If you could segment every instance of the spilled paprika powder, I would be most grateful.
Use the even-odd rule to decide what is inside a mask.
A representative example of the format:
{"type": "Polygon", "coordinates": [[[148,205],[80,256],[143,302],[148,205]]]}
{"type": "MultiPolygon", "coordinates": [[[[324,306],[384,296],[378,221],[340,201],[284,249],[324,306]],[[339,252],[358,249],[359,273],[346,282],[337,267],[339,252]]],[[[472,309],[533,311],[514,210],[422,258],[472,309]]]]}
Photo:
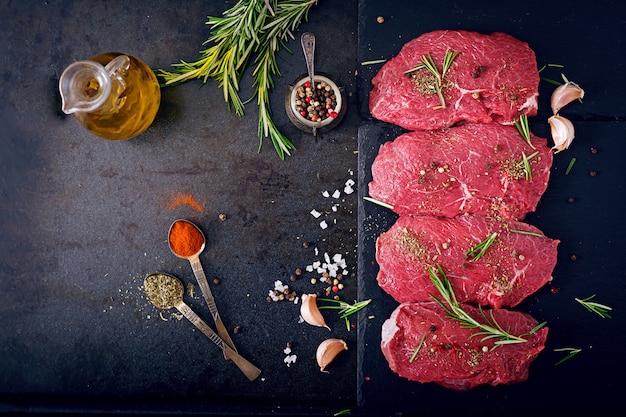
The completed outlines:
{"type": "Polygon", "coordinates": [[[169,234],[169,244],[172,251],[178,256],[183,258],[187,258],[196,254],[200,251],[205,241],[203,236],[196,226],[189,222],[184,220],[177,220],[171,226],[169,234]]]}

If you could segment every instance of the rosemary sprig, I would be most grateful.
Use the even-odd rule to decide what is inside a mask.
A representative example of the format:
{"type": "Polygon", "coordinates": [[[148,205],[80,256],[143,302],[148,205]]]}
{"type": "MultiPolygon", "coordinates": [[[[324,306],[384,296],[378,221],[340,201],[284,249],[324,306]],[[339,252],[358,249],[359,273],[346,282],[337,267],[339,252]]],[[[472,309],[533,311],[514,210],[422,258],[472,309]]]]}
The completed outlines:
{"type": "Polygon", "coordinates": [[[484,324],[478,321],[462,309],[457,300],[450,283],[440,265],[437,265],[437,270],[429,268],[430,278],[442,297],[444,301],[431,294],[432,298],[449,314],[449,318],[459,321],[462,328],[476,329],[480,330],[470,337],[482,336],[481,341],[492,339],[497,339],[494,343],[494,348],[506,344],[514,344],[528,342],[523,337],[534,333],[545,326],[546,322],[542,322],[526,334],[516,336],[509,333],[498,324],[493,315],[493,310],[490,310],[490,314],[488,318],[480,307],[481,314],[485,321],[484,324]]]}
{"type": "MultiPolygon", "coordinates": [[[[538,71],[540,75],[546,68],[551,67],[560,68],[564,68],[564,65],[560,64],[546,64],[548,65],[543,65],[538,71]]],[[[540,77],[540,79],[544,81],[557,86],[561,85],[561,83],[555,80],[545,77],[540,77]]]]}
{"type": "Polygon", "coordinates": [[[451,52],[448,48],[444,56],[442,70],[440,73],[430,53],[421,56],[421,63],[415,67],[404,72],[405,74],[426,68],[436,79],[434,89],[440,100],[441,104],[442,105],[436,108],[446,108],[445,100],[442,93],[443,81],[454,60],[461,51],[451,52]]]}
{"type": "Polygon", "coordinates": [[[290,52],[285,45],[287,38],[303,19],[307,20],[310,9],[318,0],[294,0],[289,2],[277,0],[239,0],[234,6],[223,13],[221,17],[208,16],[207,23],[211,28],[210,35],[205,44],[211,45],[200,52],[201,57],[195,61],[189,62],[181,61],[173,65],[174,71],[159,70],[157,74],[165,81],[165,85],[174,85],[193,79],[201,79],[204,84],[211,78],[217,81],[229,109],[233,109],[238,116],[244,116],[244,102],[239,95],[241,79],[253,56],[257,55],[254,61],[255,68],[253,73],[255,93],[259,107],[259,151],[264,137],[270,137],[281,160],[295,147],[278,129],[272,120],[269,99],[269,94],[274,86],[273,77],[281,76],[276,61],[276,55],[282,46],[290,52]]]}
{"type": "Polygon", "coordinates": [[[482,257],[490,246],[493,244],[498,234],[497,232],[494,232],[485,239],[468,250],[465,254],[467,258],[471,258],[470,261],[476,261],[482,257]]]}
{"type": "Polygon", "coordinates": [[[608,312],[612,310],[612,308],[606,305],[600,303],[589,301],[597,295],[595,294],[583,299],[576,298],[574,299],[589,311],[597,314],[603,318],[611,318],[611,316],[608,312]]]}
{"type": "Polygon", "coordinates": [[[350,331],[350,322],[348,318],[351,315],[359,311],[371,303],[372,300],[370,299],[358,302],[351,304],[347,302],[341,300],[337,300],[329,298],[318,298],[318,301],[328,302],[334,305],[321,305],[317,308],[322,309],[334,309],[338,310],[339,316],[345,320],[346,326],[348,331],[350,331]]]}
{"type": "Polygon", "coordinates": [[[518,120],[514,118],[514,123],[518,131],[522,137],[528,144],[532,149],[536,149],[531,142],[530,130],[527,115],[521,114],[518,120]]]}
{"type": "Polygon", "coordinates": [[[568,352],[568,354],[555,363],[555,367],[566,361],[570,359],[582,351],[582,349],[578,348],[564,347],[566,348],[557,348],[553,350],[556,352],[568,352]]]}

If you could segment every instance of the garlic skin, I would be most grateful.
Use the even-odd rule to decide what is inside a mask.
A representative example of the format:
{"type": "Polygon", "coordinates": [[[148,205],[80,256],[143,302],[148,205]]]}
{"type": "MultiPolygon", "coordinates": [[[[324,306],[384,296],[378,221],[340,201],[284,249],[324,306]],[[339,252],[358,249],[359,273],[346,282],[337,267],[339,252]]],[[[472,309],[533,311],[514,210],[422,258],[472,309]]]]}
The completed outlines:
{"type": "Polygon", "coordinates": [[[573,82],[567,81],[566,83],[562,84],[553,91],[551,98],[551,107],[554,115],[557,115],[560,110],[565,106],[575,100],[581,100],[584,96],[584,90],[580,86],[573,82]]]}
{"type": "Polygon", "coordinates": [[[327,372],[325,369],[335,358],[339,353],[345,350],[348,350],[347,343],[341,339],[335,338],[330,338],[323,341],[318,347],[316,353],[316,359],[319,366],[321,372],[327,372]]]}
{"type": "Polygon", "coordinates": [[[325,321],[317,305],[317,294],[302,294],[301,299],[300,314],[304,321],[311,325],[319,327],[325,327],[330,331],[330,327],[326,325],[325,321]]]}
{"type": "Polygon", "coordinates": [[[568,148],[573,141],[575,132],[572,122],[566,118],[558,115],[554,115],[548,119],[549,124],[551,128],[551,133],[554,143],[552,149],[557,153],[568,148]]]}

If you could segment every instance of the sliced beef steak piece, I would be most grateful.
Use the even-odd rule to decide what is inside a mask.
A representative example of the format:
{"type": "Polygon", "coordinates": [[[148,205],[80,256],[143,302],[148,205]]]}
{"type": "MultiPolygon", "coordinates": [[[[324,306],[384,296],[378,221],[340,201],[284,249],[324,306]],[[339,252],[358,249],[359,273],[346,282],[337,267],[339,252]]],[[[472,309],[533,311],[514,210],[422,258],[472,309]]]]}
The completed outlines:
{"type": "Polygon", "coordinates": [[[369,105],[372,116],[380,120],[396,124],[409,130],[439,129],[450,126],[459,121],[511,124],[521,114],[536,115],[539,77],[535,54],[528,44],[504,33],[488,35],[465,31],[445,31],[441,30],[424,34],[404,45],[398,55],[386,63],[372,80],[373,88],[370,93],[369,105]],[[443,72],[443,63],[446,53],[459,52],[441,82],[440,90],[444,99],[445,109],[434,87],[438,80],[427,68],[405,73],[422,62],[422,58],[430,54],[439,74],[443,72]]]}
{"type": "Polygon", "coordinates": [[[545,285],[550,279],[557,260],[557,247],[559,241],[545,237],[539,229],[526,223],[491,219],[481,215],[464,215],[454,218],[440,218],[432,216],[400,216],[391,228],[379,236],[376,243],[376,259],[379,265],[378,282],[381,288],[399,302],[431,301],[430,294],[437,295],[437,291],[430,279],[430,269],[441,266],[460,302],[473,302],[494,307],[513,307],[545,285]],[[495,237],[482,256],[475,260],[473,256],[468,257],[466,253],[495,233],[495,237]]]}
{"type": "Polygon", "coordinates": [[[544,348],[548,330],[545,326],[534,333],[528,334],[538,325],[537,321],[528,314],[500,309],[493,310],[493,317],[490,310],[481,310],[470,305],[461,305],[464,310],[481,323],[486,323],[485,317],[495,321],[504,329],[514,336],[521,336],[526,342],[511,344],[506,344],[493,348],[495,339],[481,341],[482,336],[472,336],[478,329],[462,328],[459,322],[448,317],[443,308],[435,301],[420,303],[407,303],[399,305],[384,323],[382,329],[381,349],[392,371],[407,379],[424,383],[433,382],[452,389],[462,391],[484,384],[494,385],[515,383],[525,381],[528,377],[530,364],[544,348]]]}
{"type": "Polygon", "coordinates": [[[408,132],[382,145],[372,165],[373,180],[369,185],[370,196],[393,206],[397,214],[427,214],[450,217],[463,213],[498,214],[503,217],[521,220],[529,212],[534,211],[548,184],[553,155],[547,145],[547,140],[531,134],[531,142],[535,149],[526,143],[515,127],[493,124],[477,124],[472,123],[441,130],[408,132]],[[531,176],[527,176],[524,165],[524,155],[529,164],[531,176]]]}

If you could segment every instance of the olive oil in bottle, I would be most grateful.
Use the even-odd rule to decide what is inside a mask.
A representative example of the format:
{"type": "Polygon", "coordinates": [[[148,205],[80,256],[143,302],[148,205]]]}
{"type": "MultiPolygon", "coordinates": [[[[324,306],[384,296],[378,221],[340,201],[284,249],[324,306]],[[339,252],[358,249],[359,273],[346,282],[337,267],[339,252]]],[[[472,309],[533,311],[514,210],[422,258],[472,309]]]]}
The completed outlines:
{"type": "Polygon", "coordinates": [[[83,61],[72,64],[63,73],[60,80],[60,89],[63,102],[63,111],[74,116],[83,127],[94,135],[105,139],[120,140],[132,138],[145,131],[153,122],[160,106],[160,88],[156,76],[146,64],[134,56],[120,53],[104,53],[83,61]]]}

